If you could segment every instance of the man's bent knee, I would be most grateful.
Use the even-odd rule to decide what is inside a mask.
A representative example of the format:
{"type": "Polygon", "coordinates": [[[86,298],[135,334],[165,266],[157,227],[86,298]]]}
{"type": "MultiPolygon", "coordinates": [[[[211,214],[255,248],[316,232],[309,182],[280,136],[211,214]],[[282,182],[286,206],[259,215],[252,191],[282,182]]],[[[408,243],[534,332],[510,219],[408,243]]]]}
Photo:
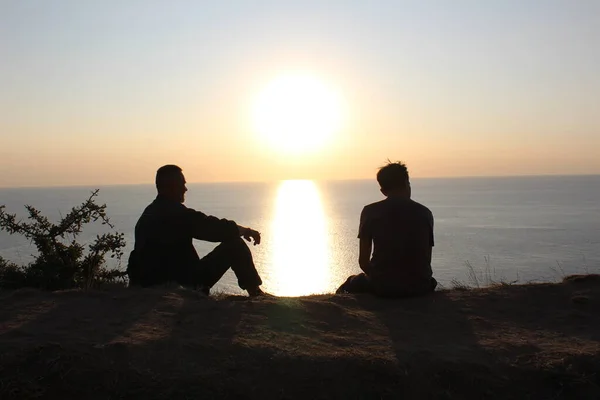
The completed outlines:
{"type": "Polygon", "coordinates": [[[241,237],[237,237],[239,238],[232,239],[222,242],[220,246],[224,249],[228,251],[235,252],[248,252],[250,251],[248,246],[241,237]]]}

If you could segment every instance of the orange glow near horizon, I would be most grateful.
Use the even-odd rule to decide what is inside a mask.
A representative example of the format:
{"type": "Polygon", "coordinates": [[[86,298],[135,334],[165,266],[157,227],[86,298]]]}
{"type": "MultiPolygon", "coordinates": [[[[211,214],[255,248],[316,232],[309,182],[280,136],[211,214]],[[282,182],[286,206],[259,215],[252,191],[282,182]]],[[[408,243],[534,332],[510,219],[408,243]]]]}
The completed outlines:
{"type": "Polygon", "coordinates": [[[405,161],[413,178],[444,177],[600,174],[600,115],[598,111],[600,48],[593,39],[600,36],[600,1],[531,1],[459,2],[451,7],[440,7],[438,2],[349,2],[266,2],[259,7],[253,2],[202,1],[103,1],[38,1],[34,10],[28,1],[2,1],[0,52],[0,188],[153,184],[156,170],[163,164],[181,165],[189,182],[269,182],[298,179],[330,180],[371,179],[387,159],[405,161]]]}

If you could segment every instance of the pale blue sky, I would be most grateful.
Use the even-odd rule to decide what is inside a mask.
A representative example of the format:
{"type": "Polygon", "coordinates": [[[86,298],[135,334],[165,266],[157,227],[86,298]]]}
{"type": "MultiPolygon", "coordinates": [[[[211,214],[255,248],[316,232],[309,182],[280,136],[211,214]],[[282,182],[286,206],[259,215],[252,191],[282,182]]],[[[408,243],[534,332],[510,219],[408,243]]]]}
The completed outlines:
{"type": "Polygon", "coordinates": [[[12,1],[0,0],[0,186],[120,183],[151,182],[154,169],[167,162],[181,163],[192,181],[371,177],[375,168],[387,158],[407,160],[414,176],[429,176],[600,173],[600,0],[552,1],[262,1],[12,1]],[[253,96],[276,75],[297,69],[308,70],[339,90],[347,102],[348,122],[331,149],[292,160],[266,153],[249,126],[248,115],[253,96]]]}

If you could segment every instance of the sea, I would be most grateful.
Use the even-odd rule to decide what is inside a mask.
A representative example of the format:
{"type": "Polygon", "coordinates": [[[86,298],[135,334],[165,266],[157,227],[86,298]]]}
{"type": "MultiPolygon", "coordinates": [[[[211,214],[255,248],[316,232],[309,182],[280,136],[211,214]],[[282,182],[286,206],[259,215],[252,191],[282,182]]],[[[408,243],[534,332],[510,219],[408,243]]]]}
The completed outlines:
{"type": "MultiPolygon", "coordinates": [[[[432,263],[434,274],[443,288],[464,285],[481,287],[495,283],[555,282],[570,274],[600,273],[600,175],[583,176],[547,176],[472,178],[424,178],[411,180],[413,199],[431,208],[435,221],[435,244],[432,263]]],[[[361,210],[367,204],[384,199],[375,180],[322,181],[290,180],[270,183],[189,183],[185,204],[204,213],[231,220],[262,232],[262,244],[250,247],[266,291],[284,297],[333,292],[349,275],[358,273],[358,223],[361,210]]],[[[30,188],[0,188],[0,202],[7,212],[26,218],[25,204],[33,205],[54,222],[88,198],[93,189],[99,189],[97,203],[107,204],[107,213],[116,230],[125,234],[127,245],[123,261],[109,260],[115,268],[125,268],[127,257],[134,244],[134,226],[142,211],[157,196],[154,185],[116,185],[109,186],[30,188]]],[[[0,232],[0,256],[19,264],[26,264],[32,261],[36,253],[35,247],[25,238],[0,232]]],[[[212,291],[236,294],[241,293],[234,275],[230,270],[212,291]]],[[[94,222],[85,227],[78,240],[88,244],[100,233],[106,232],[107,227],[94,222]]],[[[212,250],[216,244],[196,241],[195,245],[200,256],[212,250]]]]}

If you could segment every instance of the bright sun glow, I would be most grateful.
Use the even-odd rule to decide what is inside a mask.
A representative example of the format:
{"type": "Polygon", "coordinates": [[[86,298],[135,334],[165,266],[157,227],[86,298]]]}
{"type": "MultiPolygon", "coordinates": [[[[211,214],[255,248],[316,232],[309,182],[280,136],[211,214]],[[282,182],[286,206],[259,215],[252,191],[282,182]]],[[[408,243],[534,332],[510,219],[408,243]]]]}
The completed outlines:
{"type": "Polygon", "coordinates": [[[253,116],[256,129],[275,150],[297,153],[313,151],[321,147],[341,128],[342,118],[342,105],[338,94],[318,79],[310,75],[304,74],[291,74],[282,76],[272,81],[259,95],[256,101],[253,116]]]}

